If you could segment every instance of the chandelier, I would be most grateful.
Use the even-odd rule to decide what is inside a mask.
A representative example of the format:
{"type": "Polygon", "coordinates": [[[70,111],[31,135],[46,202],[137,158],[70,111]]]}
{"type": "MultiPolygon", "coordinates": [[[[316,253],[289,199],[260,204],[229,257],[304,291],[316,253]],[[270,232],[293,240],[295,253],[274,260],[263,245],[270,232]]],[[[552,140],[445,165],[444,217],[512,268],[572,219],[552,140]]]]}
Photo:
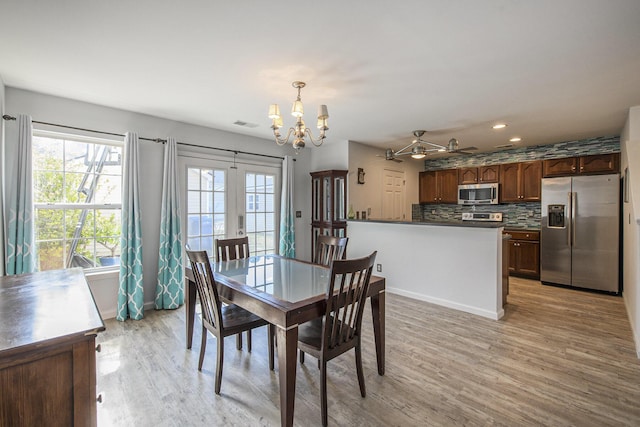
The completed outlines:
{"type": "Polygon", "coordinates": [[[320,146],[326,137],[324,132],[328,129],[328,111],[326,105],[320,105],[318,109],[317,124],[317,128],[320,129],[320,136],[316,139],[312,134],[310,129],[306,127],[303,118],[304,111],[300,93],[301,89],[306,86],[305,82],[295,81],[291,84],[298,91],[296,100],[293,103],[291,113],[296,119],[295,125],[289,128],[286,137],[283,138],[280,132],[280,128],[284,126],[278,103],[269,105],[269,118],[272,119],[272,127],[276,143],[281,146],[286,144],[293,135],[292,145],[296,152],[305,147],[305,135],[307,135],[312,143],[316,146],[320,146]]]}

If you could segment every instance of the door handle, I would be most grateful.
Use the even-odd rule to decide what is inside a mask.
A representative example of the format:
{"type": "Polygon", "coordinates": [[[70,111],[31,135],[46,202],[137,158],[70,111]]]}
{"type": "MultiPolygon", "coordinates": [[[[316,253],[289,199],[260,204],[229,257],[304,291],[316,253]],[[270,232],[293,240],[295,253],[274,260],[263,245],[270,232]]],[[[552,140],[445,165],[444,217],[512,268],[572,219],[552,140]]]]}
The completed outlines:
{"type": "Polygon", "coordinates": [[[571,247],[572,241],[572,223],[573,219],[572,214],[572,192],[568,192],[567,211],[566,213],[565,211],[565,216],[567,219],[567,245],[571,247]]]}
{"type": "Polygon", "coordinates": [[[571,203],[572,210],[571,214],[572,218],[572,245],[576,245],[576,217],[577,205],[576,201],[577,197],[577,193],[576,192],[572,192],[572,205],[571,203]]]}

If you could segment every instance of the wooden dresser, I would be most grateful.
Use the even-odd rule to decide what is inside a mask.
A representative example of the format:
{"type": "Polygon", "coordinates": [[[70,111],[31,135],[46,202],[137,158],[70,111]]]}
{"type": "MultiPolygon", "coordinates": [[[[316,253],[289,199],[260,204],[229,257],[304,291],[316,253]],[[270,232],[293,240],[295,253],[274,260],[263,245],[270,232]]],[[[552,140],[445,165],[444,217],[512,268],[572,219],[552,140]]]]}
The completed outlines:
{"type": "Polygon", "coordinates": [[[96,406],[96,377],[95,338],[98,332],[105,329],[82,270],[75,269],[41,272],[22,275],[0,277],[0,426],[93,426],[97,425],[96,406]]]}

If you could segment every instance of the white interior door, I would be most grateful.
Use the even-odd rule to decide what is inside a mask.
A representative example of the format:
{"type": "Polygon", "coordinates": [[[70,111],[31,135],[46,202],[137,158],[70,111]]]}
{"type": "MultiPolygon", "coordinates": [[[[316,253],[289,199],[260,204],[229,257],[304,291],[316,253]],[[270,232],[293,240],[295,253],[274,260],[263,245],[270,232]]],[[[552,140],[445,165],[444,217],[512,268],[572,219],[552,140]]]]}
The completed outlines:
{"type": "Polygon", "coordinates": [[[248,236],[251,255],[276,253],[279,219],[279,186],[281,167],[242,163],[229,160],[198,158],[181,155],[179,163],[183,183],[184,195],[183,209],[185,241],[192,250],[204,250],[213,255],[215,239],[248,236]]]}
{"type": "Polygon", "coordinates": [[[405,192],[406,192],[404,172],[384,169],[383,174],[383,186],[382,209],[383,219],[392,220],[403,220],[406,218],[405,207],[405,192]]]}

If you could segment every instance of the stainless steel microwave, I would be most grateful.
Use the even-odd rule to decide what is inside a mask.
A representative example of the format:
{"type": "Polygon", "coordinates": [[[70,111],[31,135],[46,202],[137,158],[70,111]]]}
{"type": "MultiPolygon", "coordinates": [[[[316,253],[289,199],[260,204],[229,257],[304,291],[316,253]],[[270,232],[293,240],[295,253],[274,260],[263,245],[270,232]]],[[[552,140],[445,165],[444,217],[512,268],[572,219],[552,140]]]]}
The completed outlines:
{"type": "Polygon", "coordinates": [[[458,204],[467,205],[498,204],[498,194],[499,183],[485,183],[481,184],[474,184],[458,185],[458,204]]]}

